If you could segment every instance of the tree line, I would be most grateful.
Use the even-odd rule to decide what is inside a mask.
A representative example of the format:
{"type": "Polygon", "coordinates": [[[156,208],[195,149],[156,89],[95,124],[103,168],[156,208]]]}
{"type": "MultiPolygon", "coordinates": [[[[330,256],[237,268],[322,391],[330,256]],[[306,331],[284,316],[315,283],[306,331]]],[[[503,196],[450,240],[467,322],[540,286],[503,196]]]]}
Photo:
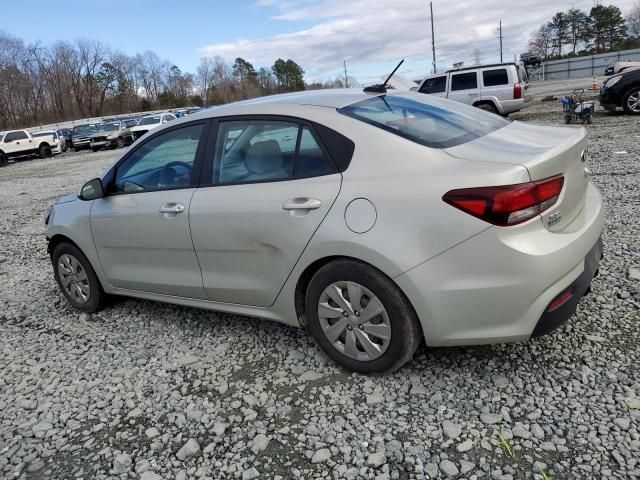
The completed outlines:
{"type": "Polygon", "coordinates": [[[529,40],[529,50],[543,59],[548,60],[574,56],[579,56],[640,47],[640,2],[639,0],[625,19],[619,8],[614,5],[596,5],[587,12],[576,8],[571,8],[565,11],[557,12],[550,20],[539,27],[529,40]]]}
{"type": "Polygon", "coordinates": [[[134,55],[123,54],[100,42],[84,39],[73,42],[61,41],[46,47],[38,43],[28,45],[18,38],[0,31],[0,130],[86,118],[141,111],[189,106],[208,106],[270,94],[305,90],[304,69],[292,60],[277,59],[270,68],[257,68],[240,57],[231,65],[220,57],[202,58],[195,73],[182,72],[179,67],[150,51],[134,55]]]}

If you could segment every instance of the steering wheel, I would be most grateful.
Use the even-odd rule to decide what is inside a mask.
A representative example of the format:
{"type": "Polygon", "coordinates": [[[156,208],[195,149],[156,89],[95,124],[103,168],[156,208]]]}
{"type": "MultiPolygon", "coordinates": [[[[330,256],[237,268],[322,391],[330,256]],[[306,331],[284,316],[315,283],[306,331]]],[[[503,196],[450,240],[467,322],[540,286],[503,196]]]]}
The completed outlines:
{"type": "Polygon", "coordinates": [[[187,183],[190,178],[192,167],[192,165],[181,161],[173,161],[166,164],[160,172],[159,185],[171,185],[175,183],[177,175],[175,169],[172,167],[184,167],[188,172],[183,176],[187,179],[187,183]]]}

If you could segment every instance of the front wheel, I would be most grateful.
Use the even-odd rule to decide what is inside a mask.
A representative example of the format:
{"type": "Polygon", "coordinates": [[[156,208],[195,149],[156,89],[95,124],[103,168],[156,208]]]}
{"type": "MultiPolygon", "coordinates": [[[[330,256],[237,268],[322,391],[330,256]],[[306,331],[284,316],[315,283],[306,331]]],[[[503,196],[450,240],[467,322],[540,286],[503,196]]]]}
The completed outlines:
{"type": "Polygon", "coordinates": [[[119,148],[119,149],[124,147],[124,139],[122,137],[118,137],[116,140],[116,147],[119,148]]]}
{"type": "Polygon", "coordinates": [[[8,163],[8,158],[5,153],[1,152],[0,153],[0,167],[6,166],[8,163]]]}
{"type": "Polygon", "coordinates": [[[94,271],[88,260],[76,246],[69,243],[61,243],[55,247],[51,258],[54,271],[54,276],[62,292],[72,306],[81,311],[91,313],[98,311],[102,308],[106,296],[94,271]]]}
{"type": "Polygon", "coordinates": [[[362,373],[383,373],[395,371],[411,359],[421,340],[417,316],[402,292],[389,278],[377,270],[363,263],[346,259],[332,262],[321,268],[312,278],[306,293],[305,306],[309,331],[323,351],[337,363],[347,370],[362,373]]]}
{"type": "Polygon", "coordinates": [[[97,147],[91,147],[91,150],[94,152],[96,152],[100,149],[97,147]]]}
{"type": "Polygon", "coordinates": [[[565,123],[566,124],[570,124],[572,120],[572,117],[569,115],[565,115],[564,119],[565,123]]]}
{"type": "Polygon", "coordinates": [[[634,115],[640,115],[640,87],[636,87],[630,89],[623,97],[622,104],[624,109],[626,113],[634,115]]]}

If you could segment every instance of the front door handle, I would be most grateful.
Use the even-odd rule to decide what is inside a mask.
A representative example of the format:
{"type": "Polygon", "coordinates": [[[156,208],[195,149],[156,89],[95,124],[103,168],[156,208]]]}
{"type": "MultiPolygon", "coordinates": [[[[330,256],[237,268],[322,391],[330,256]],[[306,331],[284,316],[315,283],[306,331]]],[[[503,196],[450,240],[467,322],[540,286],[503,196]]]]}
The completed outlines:
{"type": "Polygon", "coordinates": [[[320,200],[312,198],[303,197],[299,198],[295,198],[285,201],[282,206],[282,209],[291,211],[292,210],[312,210],[320,208],[322,204],[320,200]]]}
{"type": "Polygon", "coordinates": [[[168,203],[159,208],[159,212],[163,214],[176,214],[181,213],[185,211],[185,209],[184,205],[177,203],[168,203]]]}

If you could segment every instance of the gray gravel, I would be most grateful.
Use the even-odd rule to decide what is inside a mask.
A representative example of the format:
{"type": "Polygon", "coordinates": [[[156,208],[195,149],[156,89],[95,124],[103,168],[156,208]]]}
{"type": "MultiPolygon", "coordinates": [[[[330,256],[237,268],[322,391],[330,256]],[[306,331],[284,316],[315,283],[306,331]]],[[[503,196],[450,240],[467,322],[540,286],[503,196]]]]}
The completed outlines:
{"type": "MultiPolygon", "coordinates": [[[[395,374],[382,377],[348,375],[329,362],[301,330],[247,318],[137,300],[118,300],[98,314],[82,316],[68,306],[55,285],[46,251],[41,213],[57,196],[74,190],[113,161],[113,152],[64,155],[53,159],[18,162],[0,171],[0,478],[15,478],[252,479],[326,478],[330,479],[485,478],[490,479],[549,478],[640,478],[640,374],[638,368],[640,301],[640,118],[598,113],[590,127],[590,160],[593,179],[604,195],[608,213],[604,235],[605,257],[591,295],[583,299],[573,320],[552,335],[525,343],[478,347],[419,350],[414,360],[395,374]]],[[[540,103],[514,117],[545,123],[562,121],[558,103],[540,103]]]]}

